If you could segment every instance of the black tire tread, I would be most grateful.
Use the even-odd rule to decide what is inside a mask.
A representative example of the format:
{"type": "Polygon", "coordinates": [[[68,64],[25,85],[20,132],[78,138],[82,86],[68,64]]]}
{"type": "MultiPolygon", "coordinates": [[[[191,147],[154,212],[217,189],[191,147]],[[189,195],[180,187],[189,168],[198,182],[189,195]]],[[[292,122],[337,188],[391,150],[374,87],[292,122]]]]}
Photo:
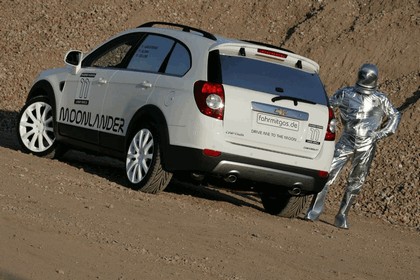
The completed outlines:
{"type": "Polygon", "coordinates": [[[293,196],[285,193],[281,194],[271,194],[261,193],[261,200],[265,210],[272,215],[276,215],[281,217],[290,218],[295,218],[302,214],[302,213],[307,206],[310,196],[293,196]]]}
{"type": "Polygon", "coordinates": [[[159,136],[154,128],[154,126],[149,124],[143,124],[138,126],[136,130],[132,131],[135,132],[131,134],[130,141],[134,136],[140,129],[145,128],[149,129],[152,133],[155,142],[154,145],[154,149],[155,157],[152,165],[149,170],[149,174],[147,174],[144,180],[136,184],[130,183],[131,187],[136,190],[146,193],[155,194],[162,192],[169,184],[171,180],[173,174],[164,170],[162,166],[160,153],[159,140],[159,136]]]}
{"type": "Polygon", "coordinates": [[[152,194],[156,194],[163,191],[168,185],[169,184],[172,177],[172,173],[168,172],[167,172],[162,168],[159,151],[158,150],[156,157],[155,166],[154,166],[148,182],[142,187],[138,189],[143,192],[152,194]]]}

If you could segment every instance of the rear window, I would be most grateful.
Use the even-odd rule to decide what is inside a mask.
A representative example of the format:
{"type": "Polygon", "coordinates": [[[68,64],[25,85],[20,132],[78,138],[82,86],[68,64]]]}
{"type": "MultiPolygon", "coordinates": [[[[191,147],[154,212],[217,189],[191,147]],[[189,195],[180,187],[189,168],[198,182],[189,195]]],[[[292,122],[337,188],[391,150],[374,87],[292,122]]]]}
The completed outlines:
{"type": "Polygon", "coordinates": [[[220,72],[217,76],[221,83],[228,85],[264,92],[278,96],[288,96],[302,99],[319,104],[328,105],[328,100],[324,87],[318,75],[305,72],[301,70],[283,66],[273,63],[242,57],[224,55],[220,55],[220,72]]]}

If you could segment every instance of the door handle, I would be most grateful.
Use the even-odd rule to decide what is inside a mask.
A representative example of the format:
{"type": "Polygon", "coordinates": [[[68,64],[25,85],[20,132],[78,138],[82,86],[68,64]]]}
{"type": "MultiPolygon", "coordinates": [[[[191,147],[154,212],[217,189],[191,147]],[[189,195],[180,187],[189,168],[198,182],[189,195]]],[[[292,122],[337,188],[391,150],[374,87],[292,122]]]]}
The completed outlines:
{"type": "Polygon", "coordinates": [[[107,80],[103,78],[99,78],[98,83],[101,84],[107,84],[108,81],[107,80]]]}
{"type": "Polygon", "coordinates": [[[151,88],[152,87],[152,83],[151,83],[148,81],[144,81],[138,85],[140,86],[138,87],[145,89],[151,88]]]}

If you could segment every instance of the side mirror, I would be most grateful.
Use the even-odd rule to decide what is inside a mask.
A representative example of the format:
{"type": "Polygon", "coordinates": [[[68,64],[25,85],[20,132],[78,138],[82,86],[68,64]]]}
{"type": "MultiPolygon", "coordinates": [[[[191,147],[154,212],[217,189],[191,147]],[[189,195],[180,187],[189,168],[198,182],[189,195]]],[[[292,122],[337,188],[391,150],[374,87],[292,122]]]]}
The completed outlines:
{"type": "Polygon", "coordinates": [[[65,63],[73,68],[73,74],[75,74],[80,70],[83,54],[81,51],[74,50],[70,50],[72,51],[67,52],[65,56],[64,61],[65,63]]]}

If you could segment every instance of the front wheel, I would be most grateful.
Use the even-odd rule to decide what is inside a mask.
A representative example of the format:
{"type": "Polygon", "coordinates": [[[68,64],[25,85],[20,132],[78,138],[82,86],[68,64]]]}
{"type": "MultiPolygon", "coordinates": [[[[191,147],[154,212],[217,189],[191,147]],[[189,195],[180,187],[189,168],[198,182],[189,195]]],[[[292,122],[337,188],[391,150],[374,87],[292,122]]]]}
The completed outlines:
{"type": "Polygon", "coordinates": [[[42,156],[51,158],[55,157],[57,152],[56,133],[54,130],[54,124],[53,109],[48,98],[44,96],[39,96],[29,100],[22,109],[19,114],[17,128],[17,132],[18,140],[24,152],[33,154],[38,156],[42,156]]]}
{"type": "Polygon", "coordinates": [[[294,196],[287,193],[261,193],[260,195],[262,203],[266,212],[267,212],[273,215],[276,215],[287,218],[295,218],[299,216],[304,210],[307,205],[310,196],[294,196]]]}
{"type": "Polygon", "coordinates": [[[133,188],[148,193],[157,193],[162,191],[166,188],[170,181],[173,174],[162,169],[158,139],[158,135],[155,129],[150,126],[146,125],[137,130],[137,131],[132,137],[126,155],[126,175],[130,183],[133,188]]]}

